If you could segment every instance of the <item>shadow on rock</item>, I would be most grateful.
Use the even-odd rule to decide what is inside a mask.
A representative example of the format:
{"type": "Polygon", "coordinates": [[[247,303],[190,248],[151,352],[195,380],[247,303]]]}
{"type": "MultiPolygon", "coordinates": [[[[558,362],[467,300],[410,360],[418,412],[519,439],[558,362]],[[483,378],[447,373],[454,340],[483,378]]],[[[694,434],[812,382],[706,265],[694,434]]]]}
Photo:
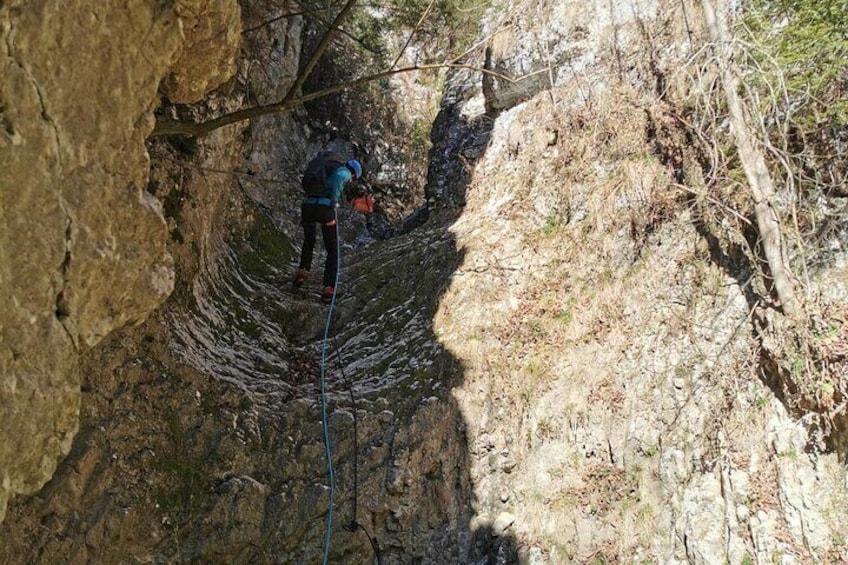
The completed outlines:
{"type": "Polygon", "coordinates": [[[72,450],[49,485],[33,497],[13,503],[0,534],[7,541],[0,554],[2,562],[110,562],[152,559],[156,562],[320,563],[329,529],[331,563],[373,563],[377,559],[368,535],[379,545],[381,563],[517,563],[520,546],[510,534],[510,515],[501,512],[492,524],[478,520],[464,416],[450,390],[464,382],[463,365],[441,344],[433,326],[440,299],[464,257],[448,227],[460,211],[476,160],[485,152],[491,123],[483,113],[472,119],[461,115],[457,98],[469,76],[456,73],[451,80],[435,131],[428,192],[429,208],[412,217],[404,234],[361,247],[343,261],[343,286],[349,290],[340,301],[327,350],[319,336],[326,309],[307,293],[294,294],[284,285],[288,265],[280,264],[281,256],[250,252],[249,267],[244,260],[244,241],[232,242],[199,271],[207,277],[200,282],[182,281],[180,292],[143,325],[121,331],[85,355],[81,430],[72,450]],[[328,425],[335,483],[330,489],[318,376],[326,376],[328,425]],[[348,531],[354,521],[363,528],[348,531]]]}

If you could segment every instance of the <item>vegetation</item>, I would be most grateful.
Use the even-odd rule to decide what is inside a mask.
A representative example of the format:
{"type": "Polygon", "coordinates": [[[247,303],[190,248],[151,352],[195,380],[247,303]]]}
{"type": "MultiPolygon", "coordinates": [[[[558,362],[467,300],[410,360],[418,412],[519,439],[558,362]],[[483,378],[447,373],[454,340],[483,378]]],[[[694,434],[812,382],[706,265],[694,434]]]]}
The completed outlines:
{"type": "Polygon", "coordinates": [[[845,155],[848,115],[845,94],[848,89],[848,4],[843,0],[827,3],[810,0],[752,0],[731,35],[724,29],[723,17],[710,17],[712,0],[701,0],[715,46],[697,77],[697,81],[711,76],[717,66],[723,90],[719,95],[695,82],[690,90],[699,100],[688,109],[696,126],[691,128],[691,136],[702,141],[705,150],[694,158],[703,165],[712,197],[700,209],[706,224],[732,226],[718,236],[734,254],[747,256],[762,281],[750,308],[760,311],[772,326],[767,332],[754,325],[763,346],[761,368],[766,380],[782,391],[782,399],[792,411],[816,417],[825,436],[840,426],[834,409],[848,398],[848,385],[842,377],[845,369],[844,341],[820,339],[846,315],[838,307],[817,300],[808,274],[813,266],[829,261],[826,242],[845,226],[845,215],[824,213],[825,208],[836,205],[832,198],[847,196],[845,155]],[[782,306],[791,319],[781,319],[761,305],[782,306]],[[733,140],[728,140],[723,123],[732,122],[733,140]],[[729,221],[716,221],[708,210],[717,215],[736,216],[729,221]],[[742,199],[735,188],[741,185],[751,189],[742,199]],[[787,310],[787,297],[798,303],[787,310]],[[779,289],[782,277],[789,286],[779,289]],[[735,57],[726,56],[731,45],[735,57]]]}
{"type": "Polygon", "coordinates": [[[805,128],[829,127],[836,128],[848,125],[848,103],[843,94],[848,78],[848,0],[825,2],[814,0],[754,0],[744,21],[757,49],[750,52],[752,60],[763,73],[760,86],[783,86],[788,104],[784,111],[797,114],[796,124],[805,128]]]}
{"type": "Polygon", "coordinates": [[[161,456],[155,463],[155,469],[168,475],[171,479],[166,482],[169,486],[161,489],[155,495],[156,503],[166,512],[189,512],[198,506],[208,485],[199,466],[189,455],[189,443],[179,413],[172,411],[167,416],[167,421],[171,442],[171,453],[161,456]]]}
{"type": "Polygon", "coordinates": [[[400,0],[397,1],[387,22],[394,29],[418,29],[419,41],[432,56],[438,60],[451,53],[461,53],[476,40],[478,24],[491,4],[491,0],[400,0]],[[426,18],[421,17],[426,14],[426,18]]]}
{"type": "Polygon", "coordinates": [[[275,227],[271,219],[257,208],[254,217],[254,221],[246,235],[246,244],[239,257],[239,262],[248,274],[266,278],[275,274],[277,269],[291,260],[295,254],[295,250],[289,238],[275,227]]]}
{"type": "Polygon", "coordinates": [[[422,60],[436,61],[445,59],[462,52],[477,39],[477,25],[491,4],[491,0],[393,0],[389,2],[379,2],[372,0],[362,3],[362,9],[353,13],[345,26],[348,40],[336,44],[342,46],[373,55],[384,65],[395,59],[398,51],[403,51],[402,46],[391,45],[391,40],[407,34],[414,42],[422,60]]]}
{"type": "Polygon", "coordinates": [[[848,170],[844,158],[848,126],[848,0],[825,2],[814,0],[753,0],[741,24],[742,28],[739,33],[741,62],[747,70],[746,81],[749,98],[755,100],[764,136],[777,169],[783,169],[789,190],[794,191],[802,212],[796,220],[803,239],[814,244],[831,236],[840,228],[831,221],[819,222],[803,213],[803,208],[811,208],[822,195],[848,196],[848,170]]]}

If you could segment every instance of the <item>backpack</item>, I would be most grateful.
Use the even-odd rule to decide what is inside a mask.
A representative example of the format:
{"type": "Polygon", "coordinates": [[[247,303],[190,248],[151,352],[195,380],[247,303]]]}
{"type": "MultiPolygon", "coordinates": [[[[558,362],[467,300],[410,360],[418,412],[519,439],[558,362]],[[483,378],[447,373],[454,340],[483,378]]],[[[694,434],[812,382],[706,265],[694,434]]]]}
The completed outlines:
{"type": "Polygon", "coordinates": [[[326,185],[326,179],[338,168],[345,165],[347,159],[341,154],[337,153],[321,152],[308,163],[301,182],[305,195],[309,197],[329,197],[326,185]]]}

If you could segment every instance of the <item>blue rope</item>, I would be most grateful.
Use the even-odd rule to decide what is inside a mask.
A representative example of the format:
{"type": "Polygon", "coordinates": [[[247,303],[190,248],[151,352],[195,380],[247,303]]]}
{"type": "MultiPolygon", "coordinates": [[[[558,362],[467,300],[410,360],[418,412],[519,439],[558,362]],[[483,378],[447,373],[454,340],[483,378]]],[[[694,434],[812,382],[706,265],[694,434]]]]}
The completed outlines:
{"type": "MultiPolygon", "coordinates": [[[[324,547],[323,565],[327,565],[329,554],[334,504],[335,481],[327,414],[327,402],[325,380],[325,368],[327,355],[329,332],[335,305],[341,264],[340,248],[341,244],[339,236],[338,219],[336,218],[335,226],[336,236],[337,270],[334,283],[333,292],[323,337],[320,373],[324,442],[330,482],[330,496],[324,547]]],[[[334,213],[334,217],[338,215],[334,213]]]]}

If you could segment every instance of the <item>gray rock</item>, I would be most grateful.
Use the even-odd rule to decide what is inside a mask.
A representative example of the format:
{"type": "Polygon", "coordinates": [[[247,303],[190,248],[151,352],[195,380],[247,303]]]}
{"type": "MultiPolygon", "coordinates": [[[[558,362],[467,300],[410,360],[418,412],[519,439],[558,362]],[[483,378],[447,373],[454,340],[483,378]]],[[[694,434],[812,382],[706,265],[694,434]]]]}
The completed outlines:
{"type": "Polygon", "coordinates": [[[736,507],[736,513],[737,519],[741,522],[746,522],[750,516],[750,511],[747,506],[741,504],[736,507]]]}
{"type": "Polygon", "coordinates": [[[492,534],[496,537],[502,537],[510,527],[514,524],[516,517],[512,514],[508,512],[501,512],[498,516],[492,526],[492,534]]]}

